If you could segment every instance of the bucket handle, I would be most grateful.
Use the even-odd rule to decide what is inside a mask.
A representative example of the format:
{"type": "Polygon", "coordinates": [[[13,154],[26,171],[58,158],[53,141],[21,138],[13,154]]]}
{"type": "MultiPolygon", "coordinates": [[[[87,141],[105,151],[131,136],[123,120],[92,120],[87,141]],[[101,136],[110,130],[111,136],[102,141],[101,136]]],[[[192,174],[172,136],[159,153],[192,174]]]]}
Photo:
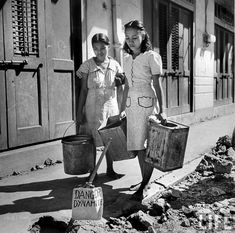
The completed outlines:
{"type": "Polygon", "coordinates": [[[63,135],[63,139],[65,135],[68,130],[72,125],[77,123],[77,121],[75,121],[71,123],[66,129],[63,135]]]}

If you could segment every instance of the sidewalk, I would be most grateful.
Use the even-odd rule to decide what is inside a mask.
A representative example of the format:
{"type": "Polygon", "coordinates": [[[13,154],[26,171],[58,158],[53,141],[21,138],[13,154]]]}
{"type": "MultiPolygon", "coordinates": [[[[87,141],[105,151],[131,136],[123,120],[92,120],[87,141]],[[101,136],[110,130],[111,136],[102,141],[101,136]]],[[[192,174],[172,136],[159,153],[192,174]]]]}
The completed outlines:
{"type": "MultiPolygon", "coordinates": [[[[71,209],[72,189],[79,184],[84,184],[88,175],[75,176],[64,174],[63,164],[58,164],[50,167],[16,176],[12,176],[4,178],[0,181],[0,218],[1,232],[13,233],[17,232],[22,233],[27,232],[29,226],[40,217],[47,215],[67,221],[71,218],[71,209]]],[[[184,177],[188,174],[194,171],[201,159],[200,154],[204,153],[214,146],[219,137],[226,135],[231,136],[235,123],[235,114],[232,114],[190,126],[189,134],[186,151],[184,164],[183,168],[171,172],[165,173],[155,169],[151,181],[156,180],[166,186],[171,185],[184,177]]],[[[121,212],[121,204],[124,200],[128,199],[133,192],[128,190],[129,186],[140,181],[141,177],[137,158],[129,160],[115,162],[114,167],[117,172],[125,175],[120,180],[109,180],[105,175],[106,165],[104,159],[98,171],[99,179],[94,183],[96,187],[101,186],[104,194],[104,212],[103,216],[106,220],[110,216],[118,216],[121,212]]],[[[162,187],[154,183],[148,193],[148,199],[162,187]]]]}

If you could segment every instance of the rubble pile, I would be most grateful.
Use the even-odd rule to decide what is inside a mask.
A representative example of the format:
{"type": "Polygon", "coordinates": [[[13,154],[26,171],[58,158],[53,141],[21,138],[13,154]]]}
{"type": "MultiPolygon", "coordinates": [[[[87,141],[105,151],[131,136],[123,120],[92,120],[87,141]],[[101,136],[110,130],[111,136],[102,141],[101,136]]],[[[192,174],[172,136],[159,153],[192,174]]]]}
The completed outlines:
{"type": "Polygon", "coordinates": [[[110,218],[106,225],[106,232],[124,232],[128,233],[139,232],[157,233],[168,232],[196,232],[200,231],[207,232],[235,232],[235,151],[231,144],[231,138],[227,135],[219,138],[215,146],[210,153],[205,153],[200,163],[194,172],[187,176],[184,180],[177,184],[164,190],[161,194],[157,194],[155,198],[151,199],[151,203],[147,203],[140,210],[130,214],[128,216],[124,215],[119,218],[110,218]]]}
{"type": "Polygon", "coordinates": [[[139,203],[133,200],[127,200],[123,206],[121,216],[117,217],[111,217],[106,221],[103,219],[99,221],[70,221],[65,232],[70,233],[95,232],[100,233],[112,232],[129,233],[143,232],[148,233],[159,233],[178,232],[182,233],[203,232],[223,232],[230,233],[235,232],[235,151],[231,144],[231,139],[227,136],[219,138],[215,146],[210,153],[205,153],[201,161],[194,172],[178,183],[171,187],[167,187],[165,190],[158,193],[148,202],[139,203]]]}

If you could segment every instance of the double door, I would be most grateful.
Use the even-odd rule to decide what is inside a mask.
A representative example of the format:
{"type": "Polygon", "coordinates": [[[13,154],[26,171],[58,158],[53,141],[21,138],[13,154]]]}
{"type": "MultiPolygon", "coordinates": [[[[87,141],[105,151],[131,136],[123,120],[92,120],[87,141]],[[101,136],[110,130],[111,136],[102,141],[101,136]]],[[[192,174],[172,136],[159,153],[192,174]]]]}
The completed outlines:
{"type": "MultiPolygon", "coordinates": [[[[71,37],[70,1],[16,0],[5,0],[0,5],[0,150],[46,141],[62,137],[65,130],[74,120],[74,62],[72,58],[71,37]]],[[[75,128],[73,125],[69,130],[68,134],[75,133],[75,128]]]]}

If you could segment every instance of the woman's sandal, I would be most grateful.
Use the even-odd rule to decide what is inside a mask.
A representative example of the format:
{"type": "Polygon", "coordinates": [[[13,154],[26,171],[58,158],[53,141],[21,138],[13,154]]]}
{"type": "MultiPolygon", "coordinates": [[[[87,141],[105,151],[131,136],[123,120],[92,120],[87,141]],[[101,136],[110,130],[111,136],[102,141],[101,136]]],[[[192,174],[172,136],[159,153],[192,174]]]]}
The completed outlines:
{"type": "Polygon", "coordinates": [[[131,191],[137,191],[139,188],[141,184],[141,182],[130,186],[129,189],[131,191]]]}

